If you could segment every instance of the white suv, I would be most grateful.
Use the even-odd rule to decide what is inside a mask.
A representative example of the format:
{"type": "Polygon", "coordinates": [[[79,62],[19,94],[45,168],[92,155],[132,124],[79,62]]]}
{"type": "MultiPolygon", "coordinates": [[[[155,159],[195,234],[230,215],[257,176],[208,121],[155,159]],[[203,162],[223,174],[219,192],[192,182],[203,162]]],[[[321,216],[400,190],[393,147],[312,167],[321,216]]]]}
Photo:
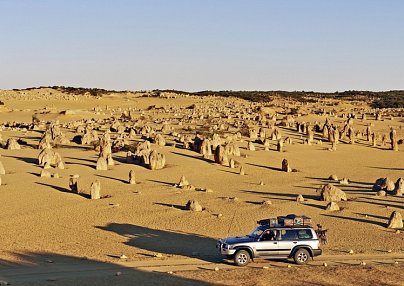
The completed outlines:
{"type": "Polygon", "coordinates": [[[218,241],[216,246],[220,251],[220,253],[230,259],[234,259],[234,263],[239,266],[244,266],[248,264],[250,260],[255,258],[278,259],[284,259],[293,258],[296,264],[306,264],[310,257],[318,256],[322,254],[319,240],[315,231],[311,226],[292,226],[260,225],[252,232],[246,236],[238,237],[229,237],[218,241]]]}

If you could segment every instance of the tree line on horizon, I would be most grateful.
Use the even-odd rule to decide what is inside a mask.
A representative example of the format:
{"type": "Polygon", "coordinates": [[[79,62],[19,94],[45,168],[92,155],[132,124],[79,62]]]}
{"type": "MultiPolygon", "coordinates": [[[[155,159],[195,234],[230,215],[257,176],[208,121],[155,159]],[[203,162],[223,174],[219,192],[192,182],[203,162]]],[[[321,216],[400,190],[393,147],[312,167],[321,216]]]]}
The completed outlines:
{"type": "MultiPolygon", "coordinates": [[[[340,92],[330,92],[298,91],[235,91],[231,90],[215,91],[207,90],[205,91],[191,92],[176,90],[162,90],[157,89],[150,91],[142,91],[149,96],[160,96],[161,93],[168,92],[182,95],[203,96],[216,96],[242,98],[243,99],[256,102],[269,102],[275,97],[281,97],[302,102],[316,102],[321,99],[326,99],[365,100],[374,108],[404,108],[404,90],[377,91],[363,91],[351,90],[340,92]]],[[[63,86],[53,86],[51,87],[38,87],[41,88],[51,88],[69,94],[82,95],[87,93],[93,96],[101,96],[113,93],[126,93],[131,91],[124,91],[108,90],[100,88],[67,87],[63,86]]],[[[12,89],[16,91],[38,89],[32,86],[32,88],[20,89],[12,89]]]]}

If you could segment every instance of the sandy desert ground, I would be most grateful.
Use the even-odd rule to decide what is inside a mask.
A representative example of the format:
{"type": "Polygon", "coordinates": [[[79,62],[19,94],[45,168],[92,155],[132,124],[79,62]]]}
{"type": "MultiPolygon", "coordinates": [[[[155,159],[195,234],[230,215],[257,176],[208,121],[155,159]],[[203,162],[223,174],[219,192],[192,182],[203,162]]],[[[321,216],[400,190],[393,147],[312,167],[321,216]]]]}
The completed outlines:
{"type": "Polygon", "coordinates": [[[378,195],[374,185],[378,178],[388,178],[390,183],[404,177],[404,145],[398,144],[398,151],[391,150],[389,133],[391,128],[395,129],[398,142],[404,138],[404,110],[374,110],[362,101],[337,102],[330,99],[313,103],[303,104],[284,99],[276,99],[268,103],[255,103],[235,98],[176,96],[149,97],[142,93],[111,94],[100,97],[67,94],[49,88],[21,91],[0,91],[0,135],[0,160],[5,170],[0,187],[1,215],[0,279],[16,285],[114,285],[133,285],[134,281],[146,285],[270,285],[276,280],[278,285],[308,284],[313,285],[404,285],[404,233],[386,227],[392,211],[404,212],[404,197],[388,187],[385,196],[378,195]],[[242,269],[233,267],[219,260],[215,247],[216,239],[231,235],[246,234],[254,228],[257,220],[290,213],[305,214],[328,230],[329,244],[323,246],[324,254],[332,262],[332,256],[362,255],[372,261],[372,255],[396,257],[397,263],[378,263],[366,266],[337,265],[327,268],[320,266],[286,267],[290,262],[281,262],[267,270],[260,267],[271,262],[261,261],[242,269]],[[72,274],[45,283],[41,276],[31,275],[29,281],[18,280],[18,275],[6,274],[24,267],[55,265],[66,260],[74,260],[74,265],[91,261],[105,265],[121,263],[150,263],[197,259],[206,266],[193,269],[182,268],[173,274],[150,272],[131,268],[118,278],[113,275],[80,278],[72,274]],[[200,154],[200,144],[205,138],[220,145],[233,144],[239,147],[240,154],[227,154],[228,159],[235,162],[235,169],[216,162],[213,154],[200,154]],[[103,152],[115,163],[104,170],[96,170],[100,152],[93,144],[81,144],[77,141],[93,130],[108,142],[103,152]],[[331,183],[346,193],[348,200],[339,202],[340,211],[326,211],[327,202],[320,200],[319,187],[331,183]],[[132,160],[141,160],[139,143],[150,141],[150,148],[165,156],[165,168],[153,170],[132,160]],[[61,155],[61,162],[52,163],[45,170],[38,161],[40,141],[61,155]],[[322,128],[327,119],[342,132],[335,151],[330,142],[316,126],[322,128]],[[101,183],[101,199],[89,199],[91,184],[97,180],[101,183]],[[189,200],[196,200],[203,207],[203,211],[190,211],[184,207],[189,200]],[[342,134],[345,125],[356,133],[355,144],[350,144],[350,139],[342,134]],[[78,193],[72,192],[69,183],[71,176],[78,174],[78,193]],[[177,186],[183,174],[192,186],[181,188],[177,186]],[[282,159],[287,159],[293,172],[282,172],[282,159]],[[375,142],[369,142],[365,135],[368,125],[375,136],[375,142]],[[136,184],[128,184],[130,170],[135,172],[136,184]],[[296,122],[311,124],[300,131],[296,131],[296,122]],[[20,149],[11,148],[12,138],[19,141],[20,149]],[[284,142],[282,153],[276,150],[279,140],[284,142]],[[313,140],[309,139],[306,129],[314,130],[313,140]],[[299,193],[305,198],[304,203],[295,201],[299,193]],[[221,271],[212,271],[211,264],[218,265],[221,271]],[[338,181],[328,179],[333,174],[338,176],[338,181]],[[240,166],[244,169],[245,175],[240,175],[240,166]],[[346,177],[350,183],[339,182],[346,177]],[[193,140],[198,132],[200,140],[193,140]],[[112,144],[112,155],[107,153],[112,144]]]}

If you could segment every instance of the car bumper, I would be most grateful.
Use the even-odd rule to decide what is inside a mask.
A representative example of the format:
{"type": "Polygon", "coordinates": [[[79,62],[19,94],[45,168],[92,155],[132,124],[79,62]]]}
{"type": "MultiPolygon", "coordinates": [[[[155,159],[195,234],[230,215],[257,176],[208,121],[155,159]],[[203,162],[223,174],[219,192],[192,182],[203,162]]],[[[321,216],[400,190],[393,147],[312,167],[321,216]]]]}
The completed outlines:
{"type": "Polygon", "coordinates": [[[222,248],[221,247],[220,252],[223,256],[224,255],[228,256],[229,255],[234,255],[236,251],[232,249],[228,249],[222,248]]]}
{"type": "Polygon", "coordinates": [[[318,256],[322,254],[322,250],[320,249],[314,249],[313,252],[313,256],[318,256]]]}
{"type": "Polygon", "coordinates": [[[216,245],[216,247],[222,256],[223,255],[227,256],[231,255],[234,255],[236,251],[235,249],[230,249],[224,244],[220,242],[219,241],[216,245]]]}

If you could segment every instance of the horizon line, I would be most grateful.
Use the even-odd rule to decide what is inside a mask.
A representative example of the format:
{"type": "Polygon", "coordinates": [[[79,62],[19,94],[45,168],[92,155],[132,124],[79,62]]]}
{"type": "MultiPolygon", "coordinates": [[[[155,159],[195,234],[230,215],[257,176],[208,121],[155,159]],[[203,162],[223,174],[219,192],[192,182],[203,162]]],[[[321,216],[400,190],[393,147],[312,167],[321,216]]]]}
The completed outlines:
{"type": "Polygon", "coordinates": [[[404,89],[375,90],[348,89],[341,91],[338,90],[334,91],[326,91],[304,90],[290,90],[284,89],[262,90],[257,89],[255,90],[249,89],[239,90],[225,89],[217,90],[209,89],[193,91],[189,91],[180,89],[165,88],[143,89],[134,90],[128,89],[111,89],[99,87],[68,86],[64,85],[51,85],[47,86],[37,86],[20,88],[4,89],[0,88],[0,91],[13,91],[26,90],[48,88],[54,89],[57,88],[71,88],[76,89],[103,90],[109,92],[136,92],[159,91],[168,91],[188,93],[215,92],[288,92],[295,93],[293,92],[314,93],[319,93],[330,94],[350,92],[375,92],[379,93],[388,92],[403,92],[404,89]]]}

